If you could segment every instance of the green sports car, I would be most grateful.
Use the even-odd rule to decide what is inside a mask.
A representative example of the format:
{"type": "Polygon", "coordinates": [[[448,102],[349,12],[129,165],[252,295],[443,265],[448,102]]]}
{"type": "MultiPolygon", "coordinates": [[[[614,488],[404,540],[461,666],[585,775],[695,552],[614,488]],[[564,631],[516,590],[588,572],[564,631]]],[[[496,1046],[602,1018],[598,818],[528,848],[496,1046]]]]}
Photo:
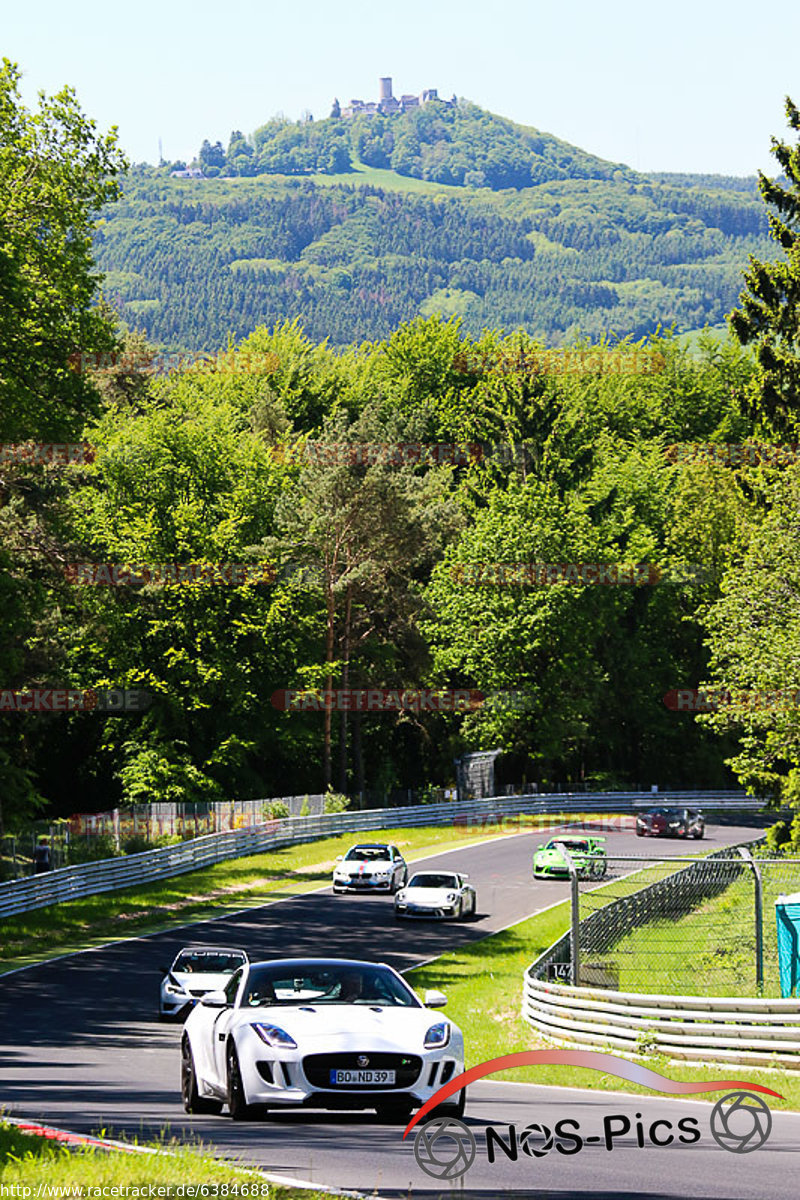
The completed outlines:
{"type": "Polygon", "coordinates": [[[571,856],[581,878],[605,876],[607,871],[607,858],[604,843],[606,838],[594,837],[565,836],[553,839],[546,844],[537,848],[533,857],[533,878],[569,878],[569,871],[558,848],[562,845],[571,856]]]}

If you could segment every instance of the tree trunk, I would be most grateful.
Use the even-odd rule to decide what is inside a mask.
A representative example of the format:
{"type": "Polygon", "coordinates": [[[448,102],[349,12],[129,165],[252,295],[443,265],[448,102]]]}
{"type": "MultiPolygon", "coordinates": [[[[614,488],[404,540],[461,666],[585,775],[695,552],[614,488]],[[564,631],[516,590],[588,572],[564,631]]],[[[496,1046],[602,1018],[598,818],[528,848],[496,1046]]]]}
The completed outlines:
{"type": "MultiPolygon", "coordinates": [[[[332,664],[334,655],[335,615],[333,585],[334,564],[330,563],[326,572],[327,623],[326,642],[326,664],[332,664]]],[[[331,750],[332,713],[329,701],[325,704],[324,721],[323,777],[323,790],[327,791],[331,783],[332,775],[331,750]]],[[[333,679],[330,669],[326,678],[326,691],[329,695],[333,688],[333,679]]]]}
{"type": "MultiPolygon", "coordinates": [[[[347,794],[347,739],[348,711],[344,705],[340,713],[340,725],[339,729],[340,747],[339,782],[339,791],[343,794],[347,794]]],[[[344,628],[343,655],[343,671],[342,678],[343,688],[346,693],[349,686],[350,633],[351,627],[352,603],[352,589],[348,587],[346,601],[344,628]]]]}
{"type": "Polygon", "coordinates": [[[362,713],[354,710],[353,717],[353,752],[356,781],[356,787],[359,797],[359,808],[364,808],[364,802],[365,784],[362,739],[362,713]]]}

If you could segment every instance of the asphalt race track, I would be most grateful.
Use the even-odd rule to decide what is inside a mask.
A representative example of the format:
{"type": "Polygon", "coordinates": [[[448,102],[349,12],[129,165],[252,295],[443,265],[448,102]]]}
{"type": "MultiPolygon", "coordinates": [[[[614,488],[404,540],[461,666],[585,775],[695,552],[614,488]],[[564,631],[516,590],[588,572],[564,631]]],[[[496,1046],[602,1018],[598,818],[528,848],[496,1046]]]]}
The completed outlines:
{"type": "MultiPolygon", "coordinates": [[[[332,895],[329,890],[279,901],[245,913],[91,951],[8,975],[0,979],[0,1102],[12,1115],[36,1118],[67,1129],[151,1138],[168,1126],[171,1135],[201,1139],[219,1152],[273,1172],[330,1186],[426,1200],[457,1194],[485,1199],[501,1196],[630,1200],[717,1197],[725,1200],[796,1198],[800,1115],[776,1113],[767,1146],[750,1154],[735,1154],[718,1146],[709,1133],[710,1104],[486,1081],[471,1088],[465,1121],[477,1138],[478,1154],[463,1181],[439,1184],[420,1169],[413,1154],[413,1133],[404,1143],[401,1127],[381,1124],[372,1113],[284,1113],[257,1123],[233,1123],[225,1116],[186,1116],[179,1100],[179,1027],[156,1022],[159,971],[185,943],[242,946],[254,959],[278,956],[326,955],[384,960],[401,970],[483,937],[567,896],[568,883],[530,880],[531,853],[543,834],[521,834],[427,858],[425,867],[467,870],[478,894],[478,920],[461,924],[395,923],[390,897],[332,895]],[[598,1139],[575,1153],[520,1154],[516,1162],[497,1150],[495,1163],[487,1162],[485,1126],[548,1124],[563,1118],[578,1120],[582,1135],[598,1139]],[[673,1122],[689,1114],[699,1119],[700,1140],[693,1145],[636,1143],[637,1113],[646,1132],[657,1118],[673,1122]],[[628,1116],[632,1128],[607,1150],[603,1142],[603,1118],[628,1116]]],[[[700,847],[678,841],[638,839],[631,833],[607,833],[608,853],[672,857],[700,847]]],[[[710,827],[703,847],[709,850],[755,837],[753,829],[710,827]]],[[[780,1090],[778,1076],[743,1073],[745,1077],[780,1090]]],[[[718,1071],[719,1077],[737,1078],[735,1067],[718,1071]]]]}

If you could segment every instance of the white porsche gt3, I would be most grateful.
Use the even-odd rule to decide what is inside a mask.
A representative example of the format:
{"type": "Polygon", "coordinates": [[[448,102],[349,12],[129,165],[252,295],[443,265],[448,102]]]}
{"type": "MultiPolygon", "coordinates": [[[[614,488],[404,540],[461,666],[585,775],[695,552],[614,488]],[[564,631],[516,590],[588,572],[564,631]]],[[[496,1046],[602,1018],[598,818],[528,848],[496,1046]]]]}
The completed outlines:
{"type": "Polygon", "coordinates": [[[395,918],[464,918],[475,914],[477,905],[476,890],[466,882],[467,875],[450,872],[422,872],[414,875],[410,880],[395,896],[395,918]]]}
{"type": "Polygon", "coordinates": [[[214,947],[190,946],[180,951],[169,968],[162,967],[162,980],[160,990],[159,1017],[162,1021],[184,1017],[200,998],[209,992],[225,987],[234,973],[249,960],[246,952],[238,949],[214,947]]]}
{"type": "MultiPolygon", "coordinates": [[[[206,995],[191,1013],[183,1030],[181,1086],[184,1108],[191,1113],[220,1112],[225,1103],[233,1120],[254,1119],[274,1108],[374,1109],[384,1119],[406,1121],[411,1110],[427,1101],[439,1087],[464,1070],[463,1032],[454,1024],[430,1010],[447,1002],[442,992],[426,991],[424,1005],[397,971],[382,963],[316,958],[249,963],[233,976],[225,990],[206,995]]],[[[463,1115],[464,1089],[453,1103],[441,1106],[436,1115],[463,1115]]]]}
{"type": "Polygon", "coordinates": [[[335,894],[350,890],[357,891],[387,891],[393,894],[405,883],[408,877],[407,865],[397,846],[377,843],[362,843],[354,846],[345,855],[338,858],[333,874],[333,890],[335,894]]]}

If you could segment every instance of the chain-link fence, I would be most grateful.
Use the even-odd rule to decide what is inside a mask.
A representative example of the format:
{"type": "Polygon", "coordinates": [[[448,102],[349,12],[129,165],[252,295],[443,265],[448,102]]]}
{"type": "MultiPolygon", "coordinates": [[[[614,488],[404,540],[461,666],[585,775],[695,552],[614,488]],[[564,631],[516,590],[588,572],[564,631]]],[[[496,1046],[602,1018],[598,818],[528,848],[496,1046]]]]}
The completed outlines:
{"type": "Polygon", "coordinates": [[[709,857],[656,859],[609,857],[607,875],[600,886],[595,878],[578,880],[579,976],[581,985],[605,987],[624,992],[718,996],[781,996],[778,961],[775,907],[779,895],[800,891],[800,860],[767,856],[761,846],[753,849],[750,861],[732,848],[709,857]]]}

